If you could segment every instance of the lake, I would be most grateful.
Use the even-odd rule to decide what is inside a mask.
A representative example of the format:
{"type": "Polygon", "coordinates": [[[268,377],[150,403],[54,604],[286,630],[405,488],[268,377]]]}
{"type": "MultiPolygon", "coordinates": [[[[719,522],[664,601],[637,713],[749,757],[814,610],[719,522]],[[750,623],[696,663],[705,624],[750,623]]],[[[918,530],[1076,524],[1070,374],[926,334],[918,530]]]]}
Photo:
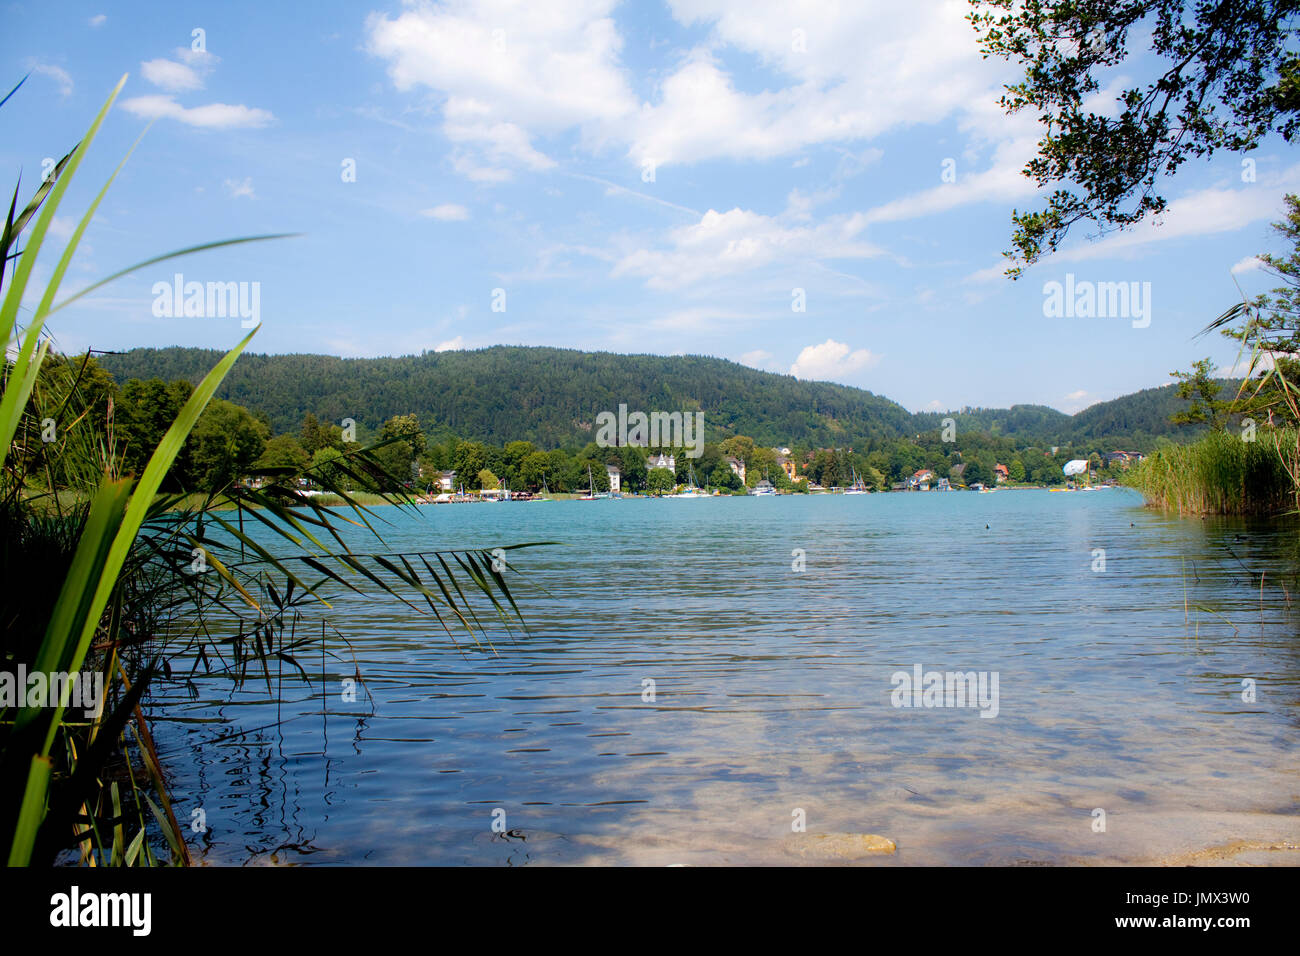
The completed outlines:
{"type": "Polygon", "coordinates": [[[209,677],[158,683],[151,693],[152,724],[176,805],[197,859],[214,864],[718,864],[834,862],[805,838],[812,834],[879,834],[896,842],[897,853],[865,859],[879,865],[1193,862],[1222,855],[1236,862],[1280,862],[1300,840],[1296,812],[1300,651],[1290,611],[1295,525],[1179,518],[1146,510],[1134,491],[913,493],[421,506],[417,515],[380,507],[387,550],[407,551],[553,540],[561,545],[512,553],[514,591],[531,633],[493,632],[495,651],[449,637],[431,617],[379,597],[341,598],[330,618],[349,644],[330,634],[309,685],[286,666],[268,698],[266,682],[209,677]],[[900,679],[921,671],[982,679],[985,694],[914,695],[900,679]],[[339,690],[356,669],[363,678],[352,703],[339,690]]]}

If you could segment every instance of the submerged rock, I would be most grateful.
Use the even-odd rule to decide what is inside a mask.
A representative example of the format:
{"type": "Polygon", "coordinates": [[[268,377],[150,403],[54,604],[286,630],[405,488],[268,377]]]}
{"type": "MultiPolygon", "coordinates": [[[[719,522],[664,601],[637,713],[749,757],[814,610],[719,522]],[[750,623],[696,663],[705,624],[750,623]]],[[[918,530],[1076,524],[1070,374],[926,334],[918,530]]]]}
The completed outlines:
{"type": "Polygon", "coordinates": [[[835,859],[846,860],[881,855],[892,855],[898,848],[893,840],[877,834],[833,833],[826,834],[805,833],[793,835],[785,839],[785,847],[787,851],[805,858],[830,860],[835,859]]]}

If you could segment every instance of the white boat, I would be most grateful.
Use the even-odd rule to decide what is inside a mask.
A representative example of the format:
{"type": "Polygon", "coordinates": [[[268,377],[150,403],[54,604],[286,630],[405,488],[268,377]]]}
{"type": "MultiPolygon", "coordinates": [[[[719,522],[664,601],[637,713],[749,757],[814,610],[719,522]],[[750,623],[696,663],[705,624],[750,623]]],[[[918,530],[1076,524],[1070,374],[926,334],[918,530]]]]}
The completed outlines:
{"type": "Polygon", "coordinates": [[[868,494],[869,492],[865,485],[857,474],[855,469],[852,470],[853,478],[853,485],[842,493],[847,495],[860,494],[868,494]]]}
{"type": "Polygon", "coordinates": [[[601,493],[594,493],[594,481],[591,468],[589,464],[589,491],[588,495],[579,497],[577,500],[581,500],[585,501],[607,499],[609,496],[607,492],[601,493]]]}
{"type": "Polygon", "coordinates": [[[689,482],[684,491],[666,496],[665,497],[678,499],[687,498],[691,499],[700,498],[706,498],[710,496],[695,486],[695,477],[692,465],[690,469],[689,482]]]}

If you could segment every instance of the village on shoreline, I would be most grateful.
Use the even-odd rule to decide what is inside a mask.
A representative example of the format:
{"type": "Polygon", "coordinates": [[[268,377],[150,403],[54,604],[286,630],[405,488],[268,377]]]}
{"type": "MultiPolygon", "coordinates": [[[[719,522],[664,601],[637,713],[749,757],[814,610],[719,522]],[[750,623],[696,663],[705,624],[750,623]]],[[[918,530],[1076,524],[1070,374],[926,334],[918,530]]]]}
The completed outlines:
{"type": "MultiPolygon", "coordinates": [[[[420,468],[420,477],[430,491],[414,496],[417,502],[425,504],[491,503],[505,501],[528,502],[554,500],[607,500],[649,498],[755,497],[785,495],[847,495],[898,492],[943,492],[966,491],[985,494],[1003,490],[1089,491],[1115,487],[1122,483],[1116,475],[1101,477],[1093,465],[1123,470],[1146,457],[1139,453],[1118,451],[1106,454],[1101,461],[1081,459],[1067,463],[1064,473],[1066,480],[1060,487],[1013,478],[1009,465],[995,464],[993,484],[961,481],[966,467],[962,462],[951,466],[946,477],[928,468],[919,469],[902,481],[870,488],[854,470],[851,484],[822,485],[799,473],[800,466],[787,448],[772,449],[778,466],[780,487],[765,475],[752,483],[745,462],[732,455],[721,459],[735,479],[729,486],[696,486],[692,470],[687,481],[678,481],[676,456],[662,452],[649,457],[646,462],[648,476],[659,472],[660,480],[646,483],[657,490],[633,491],[624,489],[622,469],[616,464],[605,464],[601,490],[597,490],[594,471],[590,477],[587,493],[517,490],[503,486],[466,490],[454,470],[443,470],[427,475],[420,468]]],[[[807,468],[811,463],[811,456],[801,466],[807,468]]]]}

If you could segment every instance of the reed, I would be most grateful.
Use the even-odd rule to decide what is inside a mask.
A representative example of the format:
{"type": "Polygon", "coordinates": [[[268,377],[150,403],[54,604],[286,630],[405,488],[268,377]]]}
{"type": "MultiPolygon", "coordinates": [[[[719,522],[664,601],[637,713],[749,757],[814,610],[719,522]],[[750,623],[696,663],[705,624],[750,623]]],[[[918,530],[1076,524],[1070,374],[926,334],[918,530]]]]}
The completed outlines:
{"type": "Polygon", "coordinates": [[[1260,429],[1251,442],[1232,432],[1214,432],[1192,444],[1168,446],[1159,449],[1142,461],[1132,476],[1131,484],[1143,493],[1149,505],[1183,514],[1274,515],[1295,508],[1297,488],[1286,458],[1297,446],[1297,432],[1293,429],[1260,429]]]}
{"type": "Polygon", "coordinates": [[[256,487],[233,485],[197,495],[161,493],[162,483],[194,425],[256,328],[217,364],[193,392],[139,476],[123,475],[113,439],[111,403],[101,422],[77,398],[78,369],[58,369],[45,328],[47,317],[96,288],[142,267],[203,250],[275,237],[263,236],[208,243],[159,256],[110,275],[55,304],[75,250],[114,177],[110,177],[74,229],[25,328],[17,322],[35,264],[61,200],[124,83],[123,76],[80,141],[19,213],[16,188],[0,239],[0,324],[7,336],[0,401],[0,599],[0,663],[7,672],[102,676],[106,703],[92,719],[70,709],[70,682],[56,695],[0,706],[0,845],[9,866],[51,862],[68,849],[89,865],[146,865],[189,862],[140,703],[157,669],[169,670],[162,620],[186,613],[204,623],[180,652],[216,659],[239,681],[260,670],[270,691],[269,660],[302,669],[295,656],[307,646],[300,627],[304,611],[331,606],[325,595],[373,589],[410,604],[398,591],[415,594],[450,637],[459,628],[476,641],[487,635],[474,604],[506,625],[523,620],[503,574],[513,570],[504,553],[531,545],[408,553],[356,553],[342,535],[349,526],[374,530],[375,516],[357,495],[413,508],[409,495],[378,494],[394,484],[370,446],[346,452],[325,474],[263,468],[256,487]],[[304,476],[334,496],[341,510],[326,506],[300,491],[304,476]],[[275,554],[248,533],[255,527],[273,531],[279,547],[275,554]],[[61,424],[56,442],[41,437],[47,417],[61,424]]]}

